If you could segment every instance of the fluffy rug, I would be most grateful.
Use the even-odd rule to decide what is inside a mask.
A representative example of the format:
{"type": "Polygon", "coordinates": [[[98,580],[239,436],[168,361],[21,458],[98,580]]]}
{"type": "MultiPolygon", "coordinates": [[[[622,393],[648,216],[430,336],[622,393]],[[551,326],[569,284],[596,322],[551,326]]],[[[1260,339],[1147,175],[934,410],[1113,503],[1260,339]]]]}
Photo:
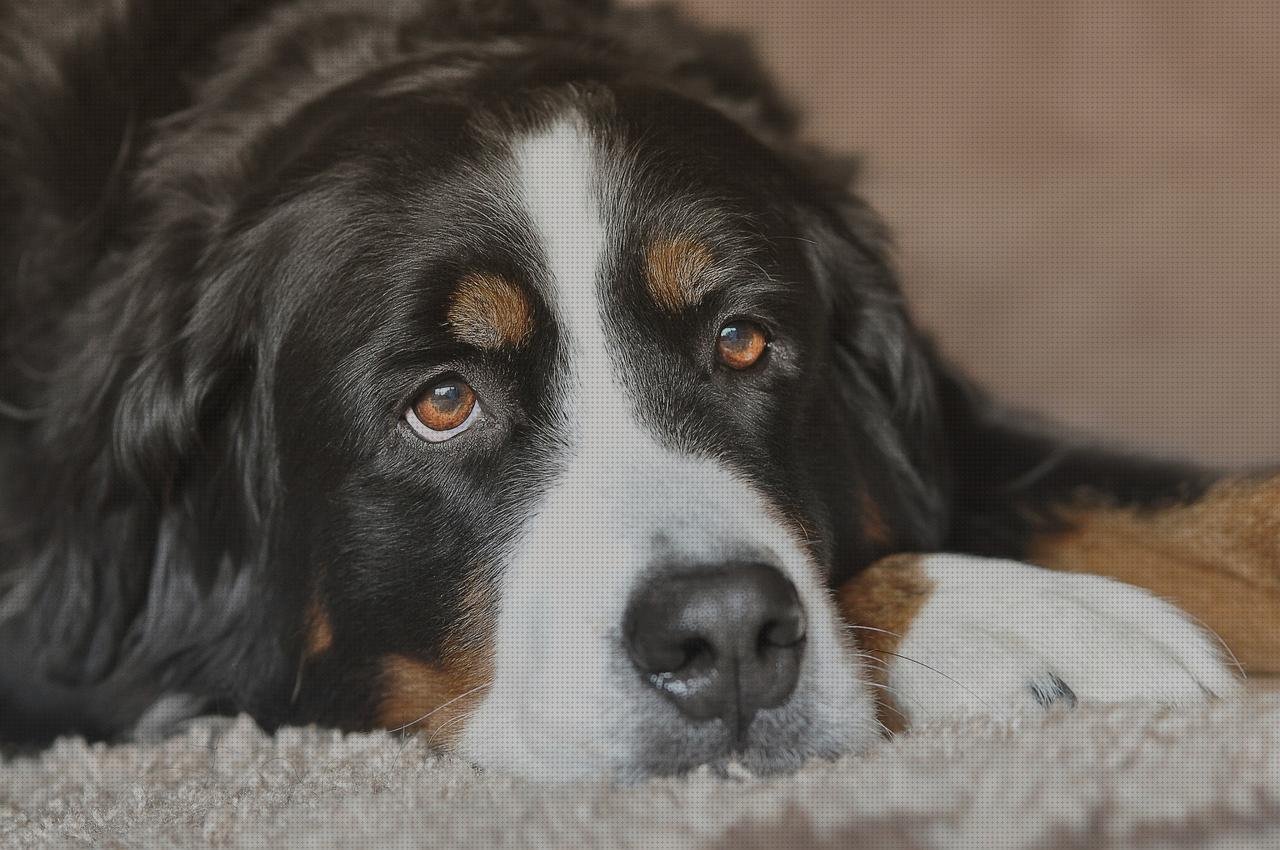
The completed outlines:
{"type": "Polygon", "coordinates": [[[815,764],[787,779],[719,778],[707,774],[624,787],[601,783],[548,787],[480,773],[458,761],[434,756],[420,740],[384,734],[344,735],[317,729],[288,729],[267,737],[249,719],[200,719],[176,737],[158,743],[106,746],[64,739],[37,758],[9,760],[0,767],[0,844],[18,847],[394,847],[604,846],[765,848],[836,847],[1280,847],[1280,693],[1257,693],[1201,709],[1172,710],[1138,706],[1082,709],[1006,724],[976,722],[924,729],[835,764],[815,764]]]}

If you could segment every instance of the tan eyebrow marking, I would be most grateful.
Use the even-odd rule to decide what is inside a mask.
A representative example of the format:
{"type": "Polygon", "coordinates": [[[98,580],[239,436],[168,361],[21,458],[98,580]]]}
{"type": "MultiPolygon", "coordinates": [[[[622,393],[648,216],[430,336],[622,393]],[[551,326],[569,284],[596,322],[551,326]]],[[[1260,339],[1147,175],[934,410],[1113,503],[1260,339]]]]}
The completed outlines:
{"type": "Polygon", "coordinates": [[[455,337],[461,341],[486,350],[492,350],[508,347],[517,347],[527,340],[533,329],[532,307],[527,297],[515,283],[501,276],[484,273],[471,273],[462,278],[452,296],[447,316],[448,323],[455,337]]]}
{"type": "Polygon", "coordinates": [[[711,266],[713,259],[710,249],[698,242],[683,237],[657,239],[649,245],[646,252],[646,278],[650,292],[656,303],[664,310],[674,313],[697,304],[705,294],[706,285],[702,279],[704,271],[711,266]]]}

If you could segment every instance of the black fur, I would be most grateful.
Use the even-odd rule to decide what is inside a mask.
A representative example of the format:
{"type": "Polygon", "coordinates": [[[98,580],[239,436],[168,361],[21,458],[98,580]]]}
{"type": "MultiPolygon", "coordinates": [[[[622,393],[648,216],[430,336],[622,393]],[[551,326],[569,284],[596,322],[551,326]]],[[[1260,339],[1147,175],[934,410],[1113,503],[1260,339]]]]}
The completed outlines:
{"type": "MultiPolygon", "coordinates": [[[[183,710],[249,710],[265,725],[312,718],[353,728],[372,724],[376,661],[384,652],[439,653],[461,615],[463,585],[509,530],[484,520],[533,498],[548,430],[544,377],[556,368],[556,340],[549,336],[519,363],[424,344],[418,330],[440,312],[443,294],[422,285],[481,259],[499,272],[524,269],[527,245],[478,243],[475,235],[510,212],[486,204],[483,132],[471,122],[481,108],[498,124],[534,121],[540,105],[567,99],[613,128],[621,156],[671,166],[672,185],[655,169],[652,195],[715,198],[748,215],[715,223],[706,237],[764,245],[750,260],[803,288],[768,301],[799,357],[788,384],[751,384],[732,406],[714,395],[660,425],[678,443],[695,421],[700,439],[761,479],[808,528],[834,583],[890,551],[940,549],[1016,555],[1033,527],[1053,521],[1051,506],[1089,484],[1113,498],[1138,503],[1194,494],[1198,473],[1104,458],[1006,427],[941,363],[906,315],[877,218],[846,190],[852,168],[793,141],[794,118],[739,37],[700,30],[668,9],[608,10],[602,2],[479,0],[176,3],[162,0],[34,1],[8,7],[0,24],[0,500],[0,739],[40,741],[69,730],[100,738],[126,733],[163,694],[183,694],[183,710]],[[425,363],[467,359],[509,407],[509,429],[477,440],[466,457],[414,455],[385,425],[423,379],[425,363]],[[326,600],[341,650],[300,669],[307,605],[326,600]],[[890,538],[872,539],[855,523],[864,493],[880,508],[890,538]],[[371,300],[349,283],[373,280],[385,295],[371,300]]],[[[681,376],[681,329],[643,315],[643,298],[621,296],[618,321],[660,337],[646,374],[681,376]]],[[[636,206],[627,219],[638,234],[689,209],[636,206]]]]}

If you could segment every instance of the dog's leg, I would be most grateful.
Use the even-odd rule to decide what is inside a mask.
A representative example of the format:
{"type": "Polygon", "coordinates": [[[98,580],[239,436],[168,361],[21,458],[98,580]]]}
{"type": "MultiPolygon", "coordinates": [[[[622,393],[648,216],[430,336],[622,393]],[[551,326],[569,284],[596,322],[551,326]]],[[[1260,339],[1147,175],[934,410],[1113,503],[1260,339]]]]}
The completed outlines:
{"type": "Polygon", "coordinates": [[[959,554],[891,557],[872,566],[839,588],[839,602],[859,645],[873,657],[886,692],[884,722],[901,725],[966,711],[994,713],[1062,702],[1099,701],[1187,702],[1235,691],[1234,658],[1249,672],[1280,672],[1280,474],[1228,478],[1194,468],[1100,451],[1022,428],[1001,415],[968,387],[944,371],[940,383],[952,477],[950,526],[943,549],[959,554]]]}
{"type": "Polygon", "coordinates": [[[957,379],[943,375],[942,390],[954,484],[950,532],[942,549],[1026,561],[1061,571],[1108,576],[1146,589],[1183,609],[1223,639],[1248,672],[1280,673],[1280,472],[1228,478],[1194,467],[1135,458],[1036,433],[1006,419],[957,379]]]}
{"type": "MultiPolygon", "coordinates": [[[[960,517],[962,540],[951,541],[947,549],[1026,561],[1058,571],[1106,576],[1143,588],[1176,605],[1219,636],[1249,673],[1280,674],[1280,476],[1225,478],[1196,491],[1165,499],[1134,499],[1118,496],[1111,487],[1095,486],[1011,488],[1009,496],[992,512],[960,517]],[[983,528],[1017,529],[1010,538],[991,548],[983,540],[997,538],[997,531],[984,536],[983,528]]],[[[1059,464],[1069,475],[1073,460],[1068,454],[1059,464]]]]}
{"type": "Polygon", "coordinates": [[[1212,486],[1204,495],[1184,505],[1153,509],[1108,506],[1081,500],[1056,507],[1057,525],[1030,536],[1025,555],[1029,561],[1060,571],[1101,574],[1147,589],[1176,605],[1220,636],[1248,672],[1280,674],[1280,476],[1261,480],[1225,480],[1212,486]]]}
{"type": "Polygon", "coordinates": [[[874,565],[840,588],[839,605],[859,647],[870,656],[872,673],[883,690],[881,721],[895,729],[961,714],[1006,715],[1060,704],[1125,702],[1190,703],[1233,693],[1239,686],[1222,645],[1173,606],[1138,588],[1097,576],[1060,573],[1017,562],[963,555],[893,556],[874,565]]]}

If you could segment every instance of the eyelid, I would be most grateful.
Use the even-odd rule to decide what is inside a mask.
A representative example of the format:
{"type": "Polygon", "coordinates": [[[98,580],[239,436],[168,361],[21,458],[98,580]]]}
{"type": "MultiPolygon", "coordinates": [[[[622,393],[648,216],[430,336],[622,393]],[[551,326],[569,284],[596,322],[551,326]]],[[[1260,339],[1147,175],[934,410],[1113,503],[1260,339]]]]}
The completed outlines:
{"type": "Polygon", "coordinates": [[[469,414],[463,422],[451,429],[444,431],[439,431],[429,428],[419,420],[412,405],[408,406],[405,411],[404,418],[411,429],[416,435],[429,442],[437,443],[446,441],[466,430],[470,427],[478,416],[482,405],[478,397],[474,402],[469,414]]]}

